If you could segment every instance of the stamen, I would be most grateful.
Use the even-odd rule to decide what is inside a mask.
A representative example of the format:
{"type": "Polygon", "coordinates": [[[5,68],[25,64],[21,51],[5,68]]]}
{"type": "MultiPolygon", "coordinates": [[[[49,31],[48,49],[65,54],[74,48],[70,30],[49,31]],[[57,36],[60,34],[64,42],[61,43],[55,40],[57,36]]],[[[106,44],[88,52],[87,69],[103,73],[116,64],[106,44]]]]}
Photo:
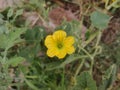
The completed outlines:
{"type": "Polygon", "coordinates": [[[63,44],[59,43],[58,42],[57,46],[60,50],[63,46],[63,44]]]}

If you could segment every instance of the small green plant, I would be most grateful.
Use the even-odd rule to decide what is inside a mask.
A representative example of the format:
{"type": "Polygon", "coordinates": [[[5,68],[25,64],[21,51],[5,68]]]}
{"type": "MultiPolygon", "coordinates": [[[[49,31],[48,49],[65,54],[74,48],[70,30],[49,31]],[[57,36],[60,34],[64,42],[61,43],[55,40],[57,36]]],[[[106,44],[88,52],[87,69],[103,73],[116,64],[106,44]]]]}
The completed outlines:
{"type": "MultiPolygon", "coordinates": [[[[110,20],[111,16],[100,10],[94,10],[89,13],[89,7],[87,12],[82,14],[81,15],[82,20],[72,20],[68,22],[65,18],[60,25],[56,25],[51,22],[49,16],[49,12],[52,8],[51,7],[47,8],[46,4],[47,0],[30,0],[28,3],[27,1],[20,7],[10,7],[1,12],[0,17],[0,90],[30,90],[108,90],[106,89],[112,90],[114,83],[117,79],[116,74],[120,64],[114,63],[108,68],[106,70],[103,75],[101,75],[102,79],[98,86],[94,76],[94,70],[96,67],[96,62],[97,62],[96,58],[100,58],[104,47],[101,41],[102,34],[109,25],[110,20]],[[89,26],[84,26],[85,18],[88,14],[89,18],[89,26]],[[52,32],[51,30],[52,27],[52,32]]],[[[119,1],[120,0],[116,0],[109,5],[105,2],[107,6],[105,7],[109,10],[111,7],[115,7],[119,1]]],[[[119,50],[117,51],[115,47],[116,53],[114,56],[116,58],[116,62],[119,62],[119,50]]],[[[66,0],[67,2],[70,1],[66,0]]],[[[59,3],[61,2],[56,2],[59,3]]]]}

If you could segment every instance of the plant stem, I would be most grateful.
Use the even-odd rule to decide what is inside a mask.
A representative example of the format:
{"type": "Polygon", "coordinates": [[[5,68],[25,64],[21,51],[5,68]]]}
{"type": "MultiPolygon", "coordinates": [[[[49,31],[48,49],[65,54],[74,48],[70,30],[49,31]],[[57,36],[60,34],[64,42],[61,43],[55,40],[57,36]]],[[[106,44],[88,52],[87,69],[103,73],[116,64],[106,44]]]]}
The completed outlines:
{"type": "Polygon", "coordinates": [[[89,51],[87,51],[83,48],[81,46],[81,49],[91,58],[89,59],[93,59],[93,55],[92,57],[88,52],[89,51]]]}
{"type": "Polygon", "coordinates": [[[117,8],[117,3],[120,2],[120,0],[117,0],[115,1],[111,4],[110,5],[106,5],[106,9],[109,10],[113,7],[116,6],[117,8]]]}
{"type": "Polygon", "coordinates": [[[78,67],[75,73],[74,78],[76,78],[76,77],[84,64],[85,60],[86,59],[82,59],[82,61],[80,65],[78,67]]]}
{"type": "Polygon", "coordinates": [[[90,72],[91,76],[92,74],[94,63],[94,59],[92,59],[91,62],[90,72]]]}
{"type": "Polygon", "coordinates": [[[62,76],[61,74],[62,78],[61,84],[63,88],[64,86],[65,82],[64,84],[65,77],[65,75],[64,72],[65,74],[65,69],[63,67],[63,73],[62,76]]]}
{"type": "Polygon", "coordinates": [[[97,39],[95,47],[95,50],[93,55],[91,59],[91,63],[90,74],[92,75],[93,68],[94,64],[94,57],[96,56],[98,48],[97,47],[101,39],[102,32],[99,30],[97,39]]]}

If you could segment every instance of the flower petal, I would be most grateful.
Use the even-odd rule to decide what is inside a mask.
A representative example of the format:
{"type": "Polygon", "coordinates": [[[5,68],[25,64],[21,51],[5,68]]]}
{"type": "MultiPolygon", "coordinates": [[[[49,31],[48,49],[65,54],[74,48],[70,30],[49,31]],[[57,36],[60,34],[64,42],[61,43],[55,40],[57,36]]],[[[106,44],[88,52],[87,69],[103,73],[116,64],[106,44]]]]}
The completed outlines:
{"type": "Polygon", "coordinates": [[[73,42],[75,41],[73,36],[69,36],[65,39],[64,44],[66,46],[71,46],[75,43],[73,42]]]}
{"type": "Polygon", "coordinates": [[[63,41],[66,37],[66,32],[62,30],[59,30],[55,32],[54,31],[53,38],[55,41],[63,41]]]}
{"type": "Polygon", "coordinates": [[[49,57],[53,57],[58,54],[58,50],[55,48],[51,48],[47,50],[47,54],[49,57]]]}
{"type": "Polygon", "coordinates": [[[48,35],[45,40],[45,45],[48,49],[49,48],[55,47],[55,43],[52,37],[52,35],[48,35]]]}
{"type": "Polygon", "coordinates": [[[75,50],[74,46],[70,46],[72,47],[67,47],[66,50],[67,53],[70,54],[71,54],[75,52],[75,50]]]}
{"type": "Polygon", "coordinates": [[[67,54],[65,49],[61,49],[60,51],[59,49],[59,52],[56,56],[60,59],[64,58],[66,55],[67,54]]]}

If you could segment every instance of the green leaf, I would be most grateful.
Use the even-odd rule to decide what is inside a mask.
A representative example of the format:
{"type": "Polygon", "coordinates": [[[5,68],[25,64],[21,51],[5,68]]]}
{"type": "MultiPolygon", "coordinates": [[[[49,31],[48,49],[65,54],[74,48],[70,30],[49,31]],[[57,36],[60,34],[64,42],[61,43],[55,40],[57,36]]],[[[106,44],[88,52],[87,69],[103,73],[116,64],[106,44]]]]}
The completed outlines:
{"type": "Polygon", "coordinates": [[[14,15],[13,21],[15,21],[15,20],[18,16],[22,15],[24,10],[23,9],[19,9],[18,11],[17,9],[15,16],[14,15]]]}
{"type": "Polygon", "coordinates": [[[8,65],[10,65],[14,67],[23,62],[24,61],[26,60],[22,57],[13,57],[9,59],[6,63],[6,65],[10,66],[8,65]]]}
{"type": "Polygon", "coordinates": [[[7,17],[8,18],[9,18],[13,15],[14,11],[13,8],[11,8],[8,10],[7,17]]]}
{"type": "Polygon", "coordinates": [[[97,28],[101,30],[102,30],[108,27],[109,19],[110,21],[110,16],[107,15],[103,13],[98,11],[94,11],[91,15],[90,18],[93,25],[97,28]]]}
{"type": "Polygon", "coordinates": [[[5,17],[1,14],[0,13],[0,18],[4,18],[5,17]]]}
{"type": "Polygon", "coordinates": [[[0,34],[0,48],[6,48],[7,46],[6,42],[7,44],[6,40],[7,42],[7,37],[6,36],[2,34],[1,36],[0,34]]]}
{"type": "Polygon", "coordinates": [[[15,17],[19,16],[23,14],[23,9],[20,9],[16,11],[16,14],[14,18],[17,18],[15,17]]]}
{"type": "MultiPolygon", "coordinates": [[[[8,33],[9,32],[8,28],[4,25],[0,25],[0,35],[4,33],[8,33]]],[[[1,21],[0,21],[1,24],[3,22],[1,21]]]]}
{"type": "Polygon", "coordinates": [[[89,72],[83,72],[79,75],[81,76],[78,76],[76,80],[77,80],[77,83],[73,90],[97,90],[96,84],[89,72]]]}
{"type": "Polygon", "coordinates": [[[19,9],[18,11],[17,9],[16,16],[18,16],[23,14],[23,9],[19,9]]]}
{"type": "Polygon", "coordinates": [[[31,30],[27,30],[25,34],[25,38],[27,41],[27,42],[31,43],[35,42],[39,42],[44,38],[46,34],[44,28],[40,27],[35,27],[35,28],[31,30]]]}
{"type": "Polygon", "coordinates": [[[40,90],[33,84],[31,84],[33,83],[28,80],[26,78],[25,81],[29,87],[33,90],[40,90]]]}
{"type": "Polygon", "coordinates": [[[20,37],[20,35],[24,33],[26,30],[25,28],[17,28],[17,30],[13,31],[12,30],[9,34],[5,35],[5,34],[0,35],[0,48],[4,48],[3,49],[7,48],[8,49],[15,45],[17,43],[21,42],[22,40],[20,37]]]}
{"type": "Polygon", "coordinates": [[[20,55],[18,56],[21,56],[27,59],[28,61],[33,62],[33,60],[41,50],[41,46],[38,42],[37,44],[34,44],[32,48],[31,46],[24,47],[20,49],[18,54],[20,55]]]}

